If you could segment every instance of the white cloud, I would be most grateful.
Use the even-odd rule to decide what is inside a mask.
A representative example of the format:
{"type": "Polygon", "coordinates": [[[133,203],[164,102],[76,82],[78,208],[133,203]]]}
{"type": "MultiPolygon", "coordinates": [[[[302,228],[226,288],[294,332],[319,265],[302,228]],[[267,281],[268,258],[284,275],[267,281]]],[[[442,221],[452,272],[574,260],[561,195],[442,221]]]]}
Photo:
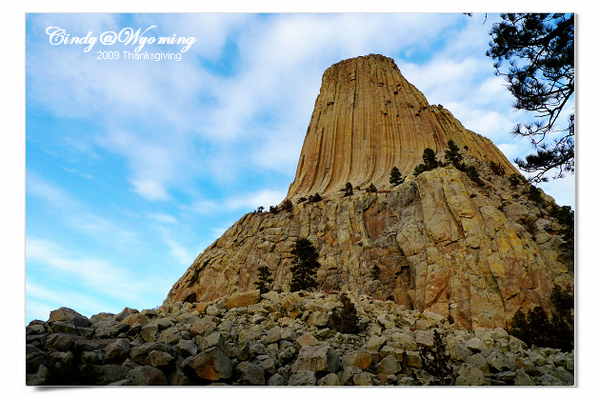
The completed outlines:
{"type": "Polygon", "coordinates": [[[51,241],[33,238],[27,238],[26,253],[28,268],[43,269],[47,279],[59,279],[79,284],[91,296],[99,294],[126,301],[135,301],[137,295],[150,288],[151,284],[133,276],[126,269],[115,267],[105,260],[93,258],[67,252],[51,241]],[[132,285],[132,281],[137,282],[132,285]]]}

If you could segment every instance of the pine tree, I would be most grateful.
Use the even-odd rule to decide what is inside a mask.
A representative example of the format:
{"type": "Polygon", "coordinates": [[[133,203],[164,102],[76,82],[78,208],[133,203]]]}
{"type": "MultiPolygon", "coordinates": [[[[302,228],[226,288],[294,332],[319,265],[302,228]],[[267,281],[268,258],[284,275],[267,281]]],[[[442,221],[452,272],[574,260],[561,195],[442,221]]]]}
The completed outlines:
{"type": "Polygon", "coordinates": [[[340,299],[342,303],[342,309],[335,309],[332,315],[332,320],[337,330],[342,333],[356,334],[360,331],[359,325],[359,321],[356,309],[349,299],[346,294],[341,294],[340,299]]]}
{"type": "Polygon", "coordinates": [[[430,148],[426,148],[423,153],[423,159],[424,163],[419,165],[415,168],[414,173],[416,176],[423,172],[432,170],[438,167],[440,163],[439,162],[436,157],[434,150],[430,148]]]}
{"type": "Polygon", "coordinates": [[[290,269],[292,273],[291,291],[310,290],[317,288],[316,273],[321,265],[318,261],[318,254],[312,243],[307,239],[303,238],[298,240],[295,245],[295,247],[292,251],[293,258],[292,265],[290,269]]]}
{"type": "Polygon", "coordinates": [[[347,182],[344,191],[344,197],[351,196],[354,194],[353,191],[353,187],[351,183],[349,182],[347,182]]]}
{"type": "Polygon", "coordinates": [[[445,152],[445,156],[446,162],[450,162],[454,167],[464,172],[466,168],[464,163],[462,161],[463,158],[459,151],[459,147],[450,139],[448,142],[448,148],[445,152]]]}
{"type": "Polygon", "coordinates": [[[390,177],[389,181],[391,185],[392,184],[396,186],[403,183],[405,179],[402,176],[399,170],[396,166],[394,166],[391,171],[390,173],[390,177]]]}
{"type": "Polygon", "coordinates": [[[515,109],[533,112],[537,118],[537,122],[517,125],[512,133],[517,136],[528,137],[538,152],[514,161],[525,172],[537,172],[530,181],[537,182],[547,181],[546,172],[556,171],[555,179],[574,172],[574,114],[571,101],[575,91],[574,76],[574,14],[554,13],[550,14],[530,13],[509,13],[501,15],[502,22],[494,25],[490,33],[492,41],[486,55],[492,58],[498,75],[504,75],[508,84],[508,89],[516,99],[515,109]],[[550,145],[545,141],[553,134],[560,135],[550,145]],[[508,61],[510,65],[504,72],[501,71],[502,61],[508,61]],[[567,117],[560,117],[564,110],[569,113],[567,117]]]}
{"type": "Polygon", "coordinates": [[[420,355],[423,367],[424,370],[434,377],[434,385],[449,385],[452,381],[452,370],[449,364],[450,360],[450,356],[446,353],[446,349],[442,342],[442,338],[438,332],[434,329],[434,342],[432,347],[425,347],[421,350],[420,355]]]}
{"type": "Polygon", "coordinates": [[[269,285],[275,280],[272,278],[270,278],[271,273],[270,269],[266,266],[262,266],[258,268],[259,276],[258,280],[255,284],[258,289],[259,289],[261,294],[263,294],[269,291],[269,285]]]}

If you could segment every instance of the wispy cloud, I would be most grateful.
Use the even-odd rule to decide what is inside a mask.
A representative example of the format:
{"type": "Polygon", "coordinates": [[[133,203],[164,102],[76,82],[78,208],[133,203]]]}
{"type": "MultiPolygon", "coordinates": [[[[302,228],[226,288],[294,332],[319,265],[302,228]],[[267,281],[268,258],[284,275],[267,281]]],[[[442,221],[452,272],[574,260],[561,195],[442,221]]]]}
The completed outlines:
{"type": "Polygon", "coordinates": [[[68,252],[60,247],[55,243],[47,240],[32,238],[28,238],[26,245],[26,254],[28,267],[42,270],[47,279],[66,281],[82,288],[92,297],[99,295],[106,296],[123,301],[135,301],[137,296],[142,292],[152,289],[152,284],[132,275],[129,270],[115,266],[105,260],[68,252]],[[130,284],[133,280],[136,284],[130,284]]]}

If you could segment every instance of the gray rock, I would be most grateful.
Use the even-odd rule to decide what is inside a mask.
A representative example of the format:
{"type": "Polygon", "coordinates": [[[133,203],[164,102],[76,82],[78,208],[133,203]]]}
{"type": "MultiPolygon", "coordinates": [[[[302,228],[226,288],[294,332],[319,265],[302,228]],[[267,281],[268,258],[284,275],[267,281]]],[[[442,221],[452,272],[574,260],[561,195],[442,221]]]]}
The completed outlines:
{"type": "Polygon", "coordinates": [[[354,385],[361,386],[369,386],[373,385],[373,377],[371,373],[365,372],[364,371],[353,375],[353,381],[354,385]]]}
{"type": "Polygon", "coordinates": [[[161,367],[165,367],[172,363],[174,357],[168,353],[163,351],[153,350],[148,355],[148,361],[150,365],[156,367],[160,368],[161,367]]]}
{"type": "Polygon", "coordinates": [[[314,386],[316,383],[316,377],[314,371],[306,370],[301,369],[291,375],[287,382],[287,386],[314,386]]]}
{"type": "Polygon", "coordinates": [[[478,368],[473,366],[463,365],[458,372],[458,376],[456,380],[456,385],[475,386],[480,386],[485,384],[485,376],[483,372],[478,368]]]}
{"type": "Polygon", "coordinates": [[[184,371],[192,380],[197,379],[214,381],[225,380],[231,378],[233,374],[233,366],[231,361],[218,347],[213,347],[193,357],[186,359],[184,367],[184,371]]]}
{"type": "Polygon", "coordinates": [[[117,339],[114,343],[110,344],[106,347],[104,359],[109,362],[120,363],[126,359],[129,355],[131,347],[129,339],[117,339]]]}
{"type": "Polygon", "coordinates": [[[517,386],[531,386],[535,385],[534,381],[532,380],[530,376],[521,369],[520,368],[516,370],[516,374],[514,380],[514,384],[517,386]]]}
{"type": "Polygon", "coordinates": [[[340,380],[337,374],[333,373],[329,373],[318,381],[317,384],[319,386],[336,386],[340,385],[340,380]]]}
{"type": "Polygon", "coordinates": [[[398,360],[394,356],[390,355],[385,357],[381,362],[376,365],[376,369],[377,373],[383,373],[387,375],[393,375],[401,371],[402,367],[398,360]]]}
{"type": "Polygon", "coordinates": [[[277,373],[275,374],[269,378],[267,385],[272,386],[283,386],[287,385],[287,381],[286,380],[281,374],[277,373]]]}
{"type": "Polygon", "coordinates": [[[193,356],[197,354],[198,348],[196,344],[191,340],[183,339],[181,339],[174,347],[177,353],[184,358],[186,358],[190,356],[193,356]]]}
{"type": "Polygon", "coordinates": [[[128,373],[127,377],[131,382],[132,385],[139,385],[143,386],[148,385],[167,385],[167,379],[163,372],[155,367],[147,366],[141,366],[135,368],[128,373]]]}
{"type": "Polygon", "coordinates": [[[263,368],[257,365],[253,364],[249,362],[241,362],[236,368],[239,373],[239,380],[241,384],[246,385],[265,385],[265,373],[263,368]]]}
{"type": "Polygon", "coordinates": [[[58,309],[51,312],[48,321],[49,324],[51,324],[58,321],[66,323],[71,324],[76,327],[91,327],[92,323],[88,318],[80,314],[74,310],[66,307],[62,307],[58,309]]]}
{"type": "Polygon", "coordinates": [[[562,367],[555,368],[555,372],[558,378],[562,381],[563,385],[567,385],[571,386],[574,385],[574,376],[569,372],[562,367]]]}
{"type": "Polygon", "coordinates": [[[94,333],[95,337],[99,338],[103,338],[116,337],[121,333],[126,332],[131,328],[129,326],[116,320],[109,319],[107,320],[101,320],[97,322],[94,326],[95,330],[94,333]]]}
{"type": "Polygon", "coordinates": [[[320,345],[318,346],[306,346],[301,349],[298,355],[298,359],[294,365],[294,370],[308,370],[316,372],[329,372],[336,373],[341,367],[341,361],[338,353],[328,345],[320,345]]]}

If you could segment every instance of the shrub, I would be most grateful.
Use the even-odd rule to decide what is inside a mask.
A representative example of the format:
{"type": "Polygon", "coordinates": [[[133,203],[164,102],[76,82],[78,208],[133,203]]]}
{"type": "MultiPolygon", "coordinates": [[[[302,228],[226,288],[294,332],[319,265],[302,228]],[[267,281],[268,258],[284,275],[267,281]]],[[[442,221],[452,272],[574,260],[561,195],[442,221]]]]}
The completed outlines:
{"type": "Polygon", "coordinates": [[[529,310],[526,316],[521,310],[517,311],[511,322],[510,326],[509,333],[525,342],[529,346],[534,345],[538,347],[547,347],[556,348],[567,352],[573,350],[574,346],[574,327],[573,306],[574,302],[572,293],[560,289],[556,285],[552,292],[551,299],[555,310],[549,320],[545,310],[539,306],[529,310]]]}
{"type": "Polygon", "coordinates": [[[459,147],[451,140],[448,140],[448,148],[445,152],[445,157],[446,161],[452,164],[456,168],[462,171],[466,170],[465,169],[465,165],[462,161],[463,158],[459,151],[459,147]]]}
{"type": "Polygon", "coordinates": [[[372,269],[371,268],[370,276],[373,280],[377,280],[380,278],[381,274],[381,270],[378,265],[374,265],[372,269]]]}
{"type": "Polygon", "coordinates": [[[430,148],[425,148],[423,155],[423,159],[424,163],[420,164],[416,167],[414,172],[415,176],[416,176],[425,171],[432,170],[440,165],[439,161],[436,158],[434,150],[430,148]]]}
{"type": "Polygon", "coordinates": [[[398,168],[394,166],[391,171],[390,173],[390,177],[389,181],[391,185],[392,184],[396,186],[403,183],[405,179],[402,176],[398,168]]]}
{"type": "Polygon", "coordinates": [[[345,187],[344,190],[344,197],[351,196],[354,194],[353,191],[353,187],[351,183],[349,182],[347,182],[345,187]]]}
{"type": "Polygon", "coordinates": [[[335,309],[332,315],[332,320],[336,329],[342,333],[355,334],[360,331],[358,317],[356,309],[346,294],[341,294],[340,299],[342,303],[342,307],[340,310],[339,308],[335,309]]]}
{"type": "Polygon", "coordinates": [[[310,203],[314,203],[322,201],[322,198],[320,194],[318,193],[313,194],[315,195],[310,195],[308,199],[308,200],[310,203]]]}
{"type": "Polygon", "coordinates": [[[526,178],[519,174],[516,173],[509,176],[509,181],[512,186],[516,186],[521,183],[526,183],[528,182],[526,178]]]}
{"type": "Polygon", "coordinates": [[[98,367],[83,357],[83,349],[77,344],[69,353],[71,354],[67,358],[51,363],[48,367],[48,372],[43,385],[60,385],[64,386],[77,385],[99,385],[99,380],[103,373],[98,367]]]}
{"type": "Polygon", "coordinates": [[[498,176],[504,176],[506,173],[504,169],[498,164],[497,165],[494,161],[490,161],[489,164],[489,166],[493,173],[497,175],[498,176]]]}
{"type": "Polygon", "coordinates": [[[543,203],[544,201],[541,191],[535,187],[536,186],[531,185],[527,193],[529,199],[539,204],[543,203]]]}
{"type": "Polygon", "coordinates": [[[307,200],[307,198],[305,197],[300,197],[298,200],[298,204],[303,203],[301,202],[306,202],[307,200]]]}
{"type": "Polygon", "coordinates": [[[258,268],[259,276],[258,280],[255,284],[255,286],[259,289],[261,294],[263,294],[269,291],[269,286],[274,280],[274,279],[270,277],[271,273],[270,269],[266,266],[262,266],[258,268]]]}
{"type": "Polygon", "coordinates": [[[480,179],[479,174],[475,166],[471,165],[466,168],[466,170],[467,176],[474,182],[480,186],[483,187],[484,185],[483,181],[480,179]]]}
{"type": "Polygon", "coordinates": [[[366,190],[366,192],[371,193],[375,193],[377,192],[377,188],[376,187],[372,182],[369,187],[366,190]]]}
{"type": "Polygon", "coordinates": [[[274,205],[276,206],[270,206],[269,212],[273,214],[277,214],[279,213],[279,209],[278,206],[274,205]]]}
{"type": "Polygon", "coordinates": [[[292,274],[291,291],[310,290],[317,287],[316,277],[316,273],[320,266],[318,259],[318,254],[312,243],[307,239],[304,238],[297,241],[292,252],[293,257],[291,269],[292,274]]]}
{"type": "Polygon", "coordinates": [[[453,381],[452,369],[449,364],[450,360],[450,356],[446,353],[446,349],[441,337],[437,330],[434,330],[434,342],[432,347],[423,347],[420,352],[420,356],[423,368],[429,374],[434,377],[433,385],[451,385],[453,381]]]}
{"type": "Polygon", "coordinates": [[[286,199],[280,204],[279,209],[280,211],[284,212],[288,212],[292,210],[293,209],[293,205],[290,199],[286,199]]]}

